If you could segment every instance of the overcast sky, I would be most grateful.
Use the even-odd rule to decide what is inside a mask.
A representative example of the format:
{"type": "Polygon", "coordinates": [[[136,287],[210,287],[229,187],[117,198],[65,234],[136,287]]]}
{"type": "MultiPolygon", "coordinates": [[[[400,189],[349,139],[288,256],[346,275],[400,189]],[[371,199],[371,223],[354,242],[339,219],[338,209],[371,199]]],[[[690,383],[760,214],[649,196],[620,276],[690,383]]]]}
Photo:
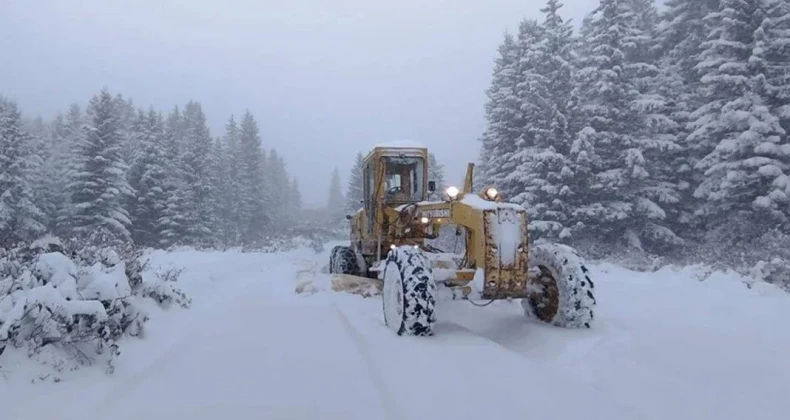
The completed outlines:
{"type": "MultiPolygon", "coordinates": [[[[461,181],[466,162],[476,157],[484,120],[485,89],[488,85],[497,48],[505,30],[514,30],[522,17],[540,17],[543,0],[410,0],[388,1],[354,0],[215,0],[92,0],[70,1],[44,0],[0,0],[0,94],[16,99],[27,116],[50,117],[76,100],[82,104],[104,86],[134,100],[135,104],[165,110],[193,99],[202,103],[214,135],[220,135],[228,116],[250,110],[259,121],[264,147],[274,147],[286,158],[289,169],[298,178],[307,206],[325,203],[332,169],[337,165],[345,182],[355,154],[381,142],[408,138],[428,146],[445,166],[450,183],[461,181]]],[[[564,16],[578,22],[596,5],[596,0],[564,0],[564,16]]]]}

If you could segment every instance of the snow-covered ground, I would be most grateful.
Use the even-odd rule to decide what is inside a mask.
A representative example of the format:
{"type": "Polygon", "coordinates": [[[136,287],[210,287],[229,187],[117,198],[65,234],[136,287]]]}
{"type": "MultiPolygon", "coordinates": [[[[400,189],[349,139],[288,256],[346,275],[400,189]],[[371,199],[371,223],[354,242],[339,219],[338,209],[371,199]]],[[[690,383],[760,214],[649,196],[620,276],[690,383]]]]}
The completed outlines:
{"type": "Polygon", "coordinates": [[[114,376],[92,367],[64,374],[60,384],[47,381],[31,384],[27,372],[38,369],[20,354],[3,355],[0,383],[0,418],[9,420],[176,419],[391,419],[480,418],[766,420],[788,418],[790,374],[790,296],[764,283],[747,288],[736,274],[714,273],[703,282],[697,279],[700,269],[664,270],[654,273],[636,273],[611,265],[594,266],[598,306],[593,330],[564,330],[527,321],[516,302],[499,302],[479,309],[466,302],[441,302],[436,336],[425,338],[397,337],[383,325],[380,299],[327,291],[330,277],[319,270],[328,260],[328,250],[320,255],[305,249],[281,254],[205,253],[190,251],[153,254],[153,266],[185,266],[179,285],[194,298],[192,309],[153,310],[145,338],[126,340],[114,376]],[[296,285],[307,280],[315,282],[316,293],[294,294],[296,285]]]}

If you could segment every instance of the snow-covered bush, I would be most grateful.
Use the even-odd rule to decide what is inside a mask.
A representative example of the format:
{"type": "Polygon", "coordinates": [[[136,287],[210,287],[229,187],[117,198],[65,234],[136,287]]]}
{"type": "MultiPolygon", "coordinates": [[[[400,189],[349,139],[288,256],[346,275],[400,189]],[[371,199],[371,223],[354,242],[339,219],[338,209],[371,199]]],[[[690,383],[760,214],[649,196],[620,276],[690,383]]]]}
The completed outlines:
{"type": "Polygon", "coordinates": [[[790,261],[782,258],[775,258],[769,261],[760,261],[752,267],[750,274],[753,279],[770,283],[783,288],[788,291],[790,291],[790,261]]]}
{"type": "Polygon", "coordinates": [[[152,277],[145,272],[146,264],[142,250],[130,246],[119,251],[105,247],[86,246],[68,251],[55,237],[35,242],[27,247],[0,250],[0,356],[10,348],[25,348],[31,357],[45,351],[51,355],[55,354],[57,369],[61,370],[68,365],[76,367],[101,361],[106,364],[108,374],[114,371],[114,360],[119,354],[119,341],[123,336],[141,337],[149,315],[138,304],[144,299],[151,299],[165,307],[175,303],[187,309],[191,304],[190,299],[176,287],[177,273],[152,277]]]}

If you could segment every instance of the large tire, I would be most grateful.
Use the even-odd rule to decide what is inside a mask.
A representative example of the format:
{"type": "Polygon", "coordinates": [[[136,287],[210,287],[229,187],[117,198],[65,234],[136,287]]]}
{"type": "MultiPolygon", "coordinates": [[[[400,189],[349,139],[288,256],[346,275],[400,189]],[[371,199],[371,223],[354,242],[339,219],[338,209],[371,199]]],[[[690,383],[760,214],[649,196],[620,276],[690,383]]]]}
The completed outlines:
{"type": "Polygon", "coordinates": [[[361,275],[361,267],[360,267],[356,252],[351,248],[346,246],[335,246],[332,250],[330,257],[330,266],[329,264],[330,273],[339,274],[343,274],[359,276],[361,275]]]}
{"type": "Polygon", "coordinates": [[[529,277],[528,286],[531,296],[521,301],[526,317],[534,318],[549,324],[566,328],[590,328],[594,317],[593,311],[596,304],[593,292],[594,284],[590,278],[588,270],[582,258],[573,248],[560,244],[540,244],[534,246],[530,251],[530,268],[539,270],[540,274],[529,277]]]}
{"type": "Polygon", "coordinates": [[[385,324],[398,335],[423,336],[433,336],[433,328],[436,321],[435,308],[437,288],[429,261],[422,251],[413,247],[403,246],[391,250],[388,254],[382,276],[384,282],[382,296],[385,324]]]}

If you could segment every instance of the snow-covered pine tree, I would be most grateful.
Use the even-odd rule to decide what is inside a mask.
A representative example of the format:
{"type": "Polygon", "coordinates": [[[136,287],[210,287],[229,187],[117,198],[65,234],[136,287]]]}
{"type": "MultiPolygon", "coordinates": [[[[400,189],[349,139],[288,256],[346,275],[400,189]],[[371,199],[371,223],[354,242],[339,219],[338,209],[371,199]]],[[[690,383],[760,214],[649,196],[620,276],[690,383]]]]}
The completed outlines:
{"type": "Polygon", "coordinates": [[[488,99],[485,105],[486,128],[481,138],[480,166],[475,191],[482,185],[497,185],[501,187],[503,179],[512,172],[514,168],[504,164],[516,149],[515,142],[520,135],[523,127],[520,115],[520,105],[516,93],[516,89],[518,74],[519,56],[518,45],[511,34],[505,33],[503,42],[498,49],[499,55],[495,61],[491,84],[486,91],[488,99]]]}
{"type": "MultiPolygon", "coordinates": [[[[138,199],[137,195],[139,183],[142,172],[142,167],[141,163],[142,157],[142,151],[136,150],[132,156],[126,155],[128,159],[127,161],[128,169],[126,176],[128,182],[135,194],[127,196],[128,201],[125,205],[129,212],[132,223],[132,228],[131,232],[134,242],[138,242],[135,209],[138,199]]],[[[134,143],[139,148],[143,148],[149,134],[147,131],[145,110],[139,109],[135,118],[130,122],[129,141],[134,143]]]]}
{"type": "Polygon", "coordinates": [[[272,233],[282,234],[287,228],[291,219],[290,215],[287,212],[289,195],[288,197],[287,190],[289,186],[289,181],[284,162],[278,155],[275,149],[271,149],[268,154],[265,167],[266,171],[267,187],[274,199],[269,202],[267,208],[270,219],[276,222],[270,226],[272,233]]]}
{"type": "Polygon", "coordinates": [[[250,112],[246,111],[241,120],[239,139],[239,160],[237,164],[239,175],[239,197],[238,210],[242,242],[247,245],[260,243],[270,225],[270,221],[267,211],[267,199],[264,189],[265,176],[263,172],[265,155],[261,145],[261,140],[257,123],[250,112]]]}
{"type": "Polygon", "coordinates": [[[238,244],[241,240],[241,232],[242,220],[240,217],[239,204],[243,201],[241,197],[240,170],[240,166],[243,159],[243,152],[240,146],[240,130],[233,114],[228,120],[225,126],[225,132],[223,140],[225,147],[225,163],[227,170],[227,190],[224,194],[226,198],[223,202],[223,218],[225,222],[225,228],[229,243],[238,244]]]}
{"type": "Polygon", "coordinates": [[[91,237],[100,242],[125,242],[131,240],[129,215],[125,207],[125,195],[133,193],[125,177],[127,168],[122,152],[122,138],[118,128],[118,114],[113,99],[105,87],[101,92],[93,96],[87,109],[88,121],[85,141],[79,151],[79,169],[71,183],[72,201],[75,205],[74,224],[75,235],[84,238],[91,237]]]}
{"type": "Polygon", "coordinates": [[[212,161],[214,165],[212,169],[212,186],[215,196],[213,202],[215,206],[213,210],[216,224],[214,228],[215,236],[215,242],[221,244],[224,248],[233,243],[232,230],[233,232],[232,223],[228,216],[229,202],[231,198],[230,189],[229,163],[227,147],[223,142],[222,138],[219,137],[214,140],[212,152],[213,156],[212,161]]]}
{"type": "Polygon", "coordinates": [[[175,245],[184,244],[187,237],[188,222],[187,215],[187,188],[185,180],[185,167],[182,155],[183,123],[180,109],[176,106],[168,116],[165,126],[163,146],[166,165],[165,194],[167,198],[167,204],[159,221],[161,234],[160,245],[166,248],[175,245]]]}
{"type": "Polygon", "coordinates": [[[632,138],[627,153],[634,158],[630,161],[626,160],[627,170],[631,178],[630,186],[635,199],[630,229],[637,244],[647,243],[653,250],[666,249],[674,245],[678,245],[683,242],[670,227],[672,223],[667,216],[667,211],[671,209],[675,215],[681,198],[679,184],[682,180],[677,178],[675,167],[677,155],[684,151],[677,143],[678,124],[671,118],[674,108],[672,101],[664,95],[667,79],[671,74],[659,66],[660,49],[657,36],[659,17],[653,0],[629,0],[632,16],[630,33],[625,39],[624,51],[626,63],[625,72],[636,95],[631,104],[631,110],[633,117],[632,138]]]}
{"type": "Polygon", "coordinates": [[[138,111],[135,107],[131,99],[125,99],[122,94],[116,94],[113,99],[113,104],[116,110],[118,116],[117,120],[118,130],[121,140],[122,153],[130,170],[133,162],[137,159],[141,149],[139,143],[139,139],[135,137],[135,129],[134,124],[138,115],[138,111]]]}
{"type": "Polygon", "coordinates": [[[539,98],[547,96],[538,92],[546,86],[541,77],[535,70],[537,45],[542,41],[542,31],[536,20],[524,20],[519,23],[518,31],[515,42],[514,60],[511,66],[512,76],[509,81],[513,86],[505,89],[505,109],[511,118],[505,126],[497,151],[493,156],[492,168],[496,168],[496,177],[490,181],[494,185],[506,196],[517,202],[524,202],[525,197],[523,173],[525,164],[524,159],[525,150],[534,146],[536,136],[545,135],[545,128],[534,121],[533,114],[546,103],[539,98]]]}
{"type": "Polygon", "coordinates": [[[512,199],[527,207],[530,217],[530,232],[537,237],[569,238],[570,230],[566,227],[570,211],[565,204],[565,198],[573,191],[565,184],[573,174],[572,165],[568,160],[571,143],[569,124],[571,110],[575,54],[574,49],[573,27],[558,14],[562,4],[556,0],[549,0],[542,10],[546,17],[540,26],[533,29],[533,38],[522,60],[523,81],[519,89],[525,121],[524,146],[517,151],[518,170],[511,175],[523,186],[521,192],[512,199]]]}
{"type": "Polygon", "coordinates": [[[528,179],[533,173],[536,161],[543,163],[547,156],[536,157],[539,145],[545,147],[548,142],[549,129],[544,114],[549,105],[546,79],[540,71],[541,64],[544,60],[540,47],[544,40],[542,28],[536,20],[525,20],[520,23],[517,39],[518,61],[516,77],[516,101],[519,105],[520,132],[515,141],[515,149],[501,157],[508,172],[496,184],[500,191],[512,201],[526,206],[533,201],[533,197],[528,190],[531,186],[528,179]]]}
{"type": "Polygon", "coordinates": [[[47,164],[53,159],[53,151],[51,145],[52,129],[51,124],[45,123],[41,115],[31,120],[23,117],[21,131],[25,132],[30,138],[28,146],[33,153],[33,165],[30,170],[30,179],[31,185],[37,186],[33,189],[33,202],[38,209],[41,210],[44,216],[39,221],[48,229],[51,224],[49,216],[52,212],[53,205],[48,194],[48,181],[47,164]]]}
{"type": "MultiPolygon", "coordinates": [[[[782,0],[763,0],[764,18],[761,28],[765,37],[763,55],[765,62],[765,95],[769,108],[778,119],[784,133],[780,142],[782,148],[786,149],[790,148],[790,3],[782,0]]],[[[785,220],[790,219],[790,168],[784,170],[783,174],[776,177],[772,183],[776,191],[773,195],[785,213],[785,220]],[[782,192],[786,198],[782,197],[782,192]]],[[[785,153],[784,161],[790,166],[790,153],[785,153]]],[[[790,227],[785,223],[785,233],[790,233],[790,227]]]]}
{"type": "Polygon", "coordinates": [[[664,11],[661,15],[657,38],[659,42],[661,54],[662,81],[658,83],[661,94],[668,100],[666,113],[676,125],[675,134],[679,149],[666,155],[666,170],[674,172],[674,183],[677,184],[680,201],[677,205],[670,207],[670,218],[675,231],[684,231],[688,234],[697,234],[700,220],[694,216],[699,200],[693,196],[694,187],[701,182],[699,173],[693,170],[696,163],[704,156],[699,145],[694,143],[688,136],[691,130],[688,125],[691,121],[690,113],[703,105],[701,74],[696,67],[701,60],[702,46],[711,30],[711,22],[704,18],[718,9],[719,0],[666,0],[664,11]]]}
{"type": "Polygon", "coordinates": [[[62,163],[57,169],[64,172],[61,181],[60,190],[65,197],[59,202],[56,218],[54,222],[56,227],[54,233],[65,238],[72,229],[75,211],[69,187],[80,169],[79,151],[84,145],[86,130],[84,129],[85,119],[81,107],[77,104],[72,104],[65,116],[62,137],[63,148],[62,163]]]}
{"type": "Polygon", "coordinates": [[[34,138],[22,129],[21,113],[15,103],[0,96],[0,247],[10,247],[24,241],[30,241],[45,231],[45,227],[42,222],[44,214],[34,201],[33,171],[37,169],[40,164],[36,155],[32,149],[34,138]]]}
{"type": "Polygon", "coordinates": [[[212,184],[212,168],[215,164],[212,160],[213,141],[207,125],[205,115],[200,104],[194,101],[189,101],[185,106],[183,116],[183,157],[185,181],[187,188],[186,215],[188,231],[188,242],[194,245],[205,246],[210,246],[214,235],[213,228],[216,224],[213,211],[216,205],[213,201],[215,199],[212,184]]]}
{"type": "Polygon", "coordinates": [[[782,184],[790,168],[790,145],[783,143],[784,132],[777,117],[770,112],[766,84],[765,35],[761,27],[764,14],[761,3],[732,0],[721,0],[719,10],[707,17],[713,28],[706,42],[697,68],[702,72],[703,95],[706,103],[692,113],[690,141],[697,146],[697,150],[708,153],[695,165],[704,178],[694,194],[703,201],[700,211],[710,229],[719,226],[733,226],[729,231],[739,231],[751,235],[764,230],[755,227],[755,222],[774,226],[778,222],[787,223],[787,186],[782,184]],[[737,221],[749,223],[745,226],[737,221]]]}
{"type": "MultiPolygon", "coordinates": [[[[436,189],[433,193],[429,193],[428,198],[429,201],[434,200],[440,200],[444,192],[447,187],[444,172],[444,166],[440,164],[433,153],[429,153],[428,172],[428,181],[434,181],[436,185],[436,189]]],[[[357,209],[362,206],[359,202],[362,198],[362,187],[361,159],[359,163],[360,164],[359,195],[358,205],[357,209]]]]}
{"type": "Polygon", "coordinates": [[[297,179],[293,178],[290,184],[289,190],[291,197],[289,201],[290,205],[290,211],[294,212],[294,214],[301,215],[302,209],[302,197],[297,179]]]}
{"type": "Polygon", "coordinates": [[[766,88],[766,94],[769,106],[773,114],[779,118],[781,126],[786,131],[784,144],[790,143],[790,3],[785,0],[763,0],[763,8],[764,18],[761,25],[761,30],[764,35],[763,54],[765,62],[766,88]]]}
{"type": "Polygon", "coordinates": [[[42,222],[46,227],[47,231],[52,232],[56,227],[59,206],[64,201],[68,201],[67,186],[67,162],[62,159],[65,151],[63,142],[64,126],[64,117],[60,112],[54,118],[46,131],[42,135],[41,141],[36,146],[41,163],[41,167],[36,172],[40,178],[34,182],[38,186],[36,203],[44,215],[42,222]]]}
{"type": "Polygon", "coordinates": [[[335,168],[332,173],[327,204],[327,216],[333,221],[337,220],[338,221],[342,218],[344,207],[344,201],[338,167],[335,168]]]}
{"type": "Polygon", "coordinates": [[[161,237],[163,228],[161,221],[168,203],[168,198],[166,194],[167,168],[167,163],[163,146],[165,137],[163,116],[151,108],[145,113],[140,113],[135,126],[137,131],[135,137],[138,145],[141,149],[136,163],[130,172],[130,182],[136,193],[134,205],[131,209],[133,228],[133,237],[136,243],[146,246],[157,246],[161,237]]]}
{"type": "Polygon", "coordinates": [[[581,30],[583,35],[579,53],[578,79],[574,94],[578,99],[577,111],[580,128],[572,144],[570,158],[572,162],[573,175],[569,182],[572,195],[568,198],[574,222],[571,229],[581,235],[598,236],[598,240],[610,243],[617,238],[617,232],[608,232],[612,222],[628,218],[629,204],[617,202],[616,185],[602,182],[599,174],[605,174],[609,166],[617,162],[620,149],[625,142],[622,138],[629,128],[627,123],[632,97],[623,72],[625,58],[622,49],[623,38],[628,34],[627,10],[624,0],[601,0],[600,4],[585,20],[581,30]]]}
{"type": "Polygon", "coordinates": [[[349,180],[347,184],[347,188],[345,198],[346,202],[345,211],[348,214],[356,213],[362,207],[363,193],[363,155],[359,151],[356,156],[354,164],[349,174],[349,180]]]}
{"type": "Polygon", "coordinates": [[[671,146],[671,137],[656,137],[652,131],[661,130],[667,119],[660,119],[661,100],[654,95],[655,63],[651,63],[650,45],[651,27],[642,14],[651,12],[643,9],[637,13],[644,5],[633,0],[601,0],[599,6],[585,23],[584,33],[585,37],[581,51],[578,92],[581,116],[586,123],[578,135],[571,149],[571,158],[575,161],[573,211],[578,224],[574,227],[599,241],[610,243],[621,241],[632,247],[641,248],[644,240],[669,241],[676,239],[663,223],[666,212],[659,203],[668,193],[665,185],[659,185],[661,180],[649,172],[650,165],[644,155],[671,146]]]}

